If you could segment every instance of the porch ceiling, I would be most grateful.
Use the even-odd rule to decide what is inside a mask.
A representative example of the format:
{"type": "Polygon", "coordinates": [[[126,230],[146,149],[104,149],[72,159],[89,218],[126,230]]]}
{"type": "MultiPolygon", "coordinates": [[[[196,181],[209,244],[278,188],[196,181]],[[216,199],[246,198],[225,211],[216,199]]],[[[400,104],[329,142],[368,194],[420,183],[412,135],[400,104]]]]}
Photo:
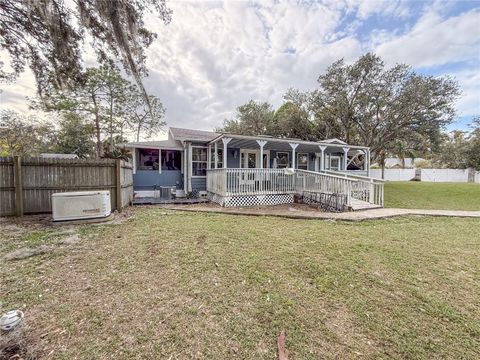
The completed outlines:
{"type": "MultiPolygon", "coordinates": [[[[302,152],[315,153],[319,153],[320,151],[319,145],[327,146],[326,153],[335,152],[343,152],[343,147],[346,147],[348,145],[343,145],[322,144],[301,142],[297,142],[292,140],[291,143],[297,143],[299,144],[295,151],[297,153],[302,152]]],[[[232,140],[228,143],[227,148],[253,149],[261,149],[256,140],[250,139],[244,139],[232,138],[232,140]]],[[[264,147],[264,150],[286,151],[293,151],[289,143],[285,141],[280,141],[273,139],[264,138],[263,140],[267,141],[264,147]]],[[[218,146],[222,147],[224,145],[220,139],[218,146]]],[[[352,149],[350,152],[357,152],[352,149]]]]}
{"type": "Polygon", "coordinates": [[[299,140],[301,139],[276,138],[265,136],[251,136],[231,134],[221,134],[209,143],[213,145],[217,141],[221,147],[222,145],[222,138],[229,138],[231,139],[227,146],[230,148],[260,149],[257,140],[267,141],[264,147],[265,150],[290,151],[292,150],[290,143],[294,143],[299,144],[295,152],[311,152],[315,153],[320,152],[319,146],[326,146],[326,152],[343,152],[343,148],[347,147],[353,150],[359,150],[368,149],[368,147],[362,146],[350,145],[318,141],[318,142],[299,140]]]}

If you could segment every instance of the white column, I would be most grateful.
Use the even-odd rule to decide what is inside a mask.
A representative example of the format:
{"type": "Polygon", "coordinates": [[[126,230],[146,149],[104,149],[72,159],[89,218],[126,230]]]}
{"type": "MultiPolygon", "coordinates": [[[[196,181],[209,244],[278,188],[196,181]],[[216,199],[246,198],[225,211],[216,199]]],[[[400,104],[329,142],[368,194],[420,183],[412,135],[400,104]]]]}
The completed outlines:
{"type": "Polygon", "coordinates": [[[207,169],[211,169],[211,144],[209,144],[208,147],[207,156],[208,158],[207,169]]]}
{"type": "Polygon", "coordinates": [[[218,167],[218,146],[216,141],[214,144],[214,168],[217,169],[218,167]]]}
{"type": "Polygon", "coordinates": [[[314,170],[315,172],[319,172],[320,170],[320,168],[318,160],[321,159],[321,154],[319,153],[315,153],[315,165],[314,170]]]}
{"type": "Polygon", "coordinates": [[[162,172],[161,154],[161,149],[158,150],[159,154],[158,169],[158,173],[161,174],[162,172]]]}
{"type": "Polygon", "coordinates": [[[132,155],[132,173],[135,174],[136,174],[137,166],[136,164],[137,150],[136,148],[133,148],[132,155]]]}
{"type": "Polygon", "coordinates": [[[295,143],[289,143],[290,147],[291,145],[292,151],[292,168],[295,169],[296,158],[295,151],[299,144],[295,143]]]}
{"type": "Polygon", "coordinates": [[[188,161],[187,145],[188,144],[184,143],[183,162],[183,172],[184,190],[186,194],[188,190],[188,165],[187,167],[188,161]]]}
{"type": "Polygon", "coordinates": [[[325,170],[325,162],[324,153],[327,146],[319,145],[320,151],[321,149],[320,166],[320,170],[321,172],[325,170]]]}
{"type": "Polygon", "coordinates": [[[223,146],[223,168],[227,168],[227,144],[233,139],[229,138],[222,138],[223,146]]]}
{"type": "Polygon", "coordinates": [[[348,157],[348,153],[349,149],[348,147],[344,147],[343,149],[344,153],[343,164],[343,170],[347,171],[348,157]]]}
{"type": "Polygon", "coordinates": [[[257,144],[260,146],[260,168],[263,169],[263,151],[264,147],[267,142],[266,140],[256,140],[257,144]]]}
{"type": "Polygon", "coordinates": [[[365,155],[364,166],[364,170],[368,171],[367,172],[367,176],[370,177],[370,149],[365,149],[367,150],[364,150],[365,155]]]}
{"type": "Polygon", "coordinates": [[[188,175],[187,180],[188,185],[187,187],[187,191],[190,192],[192,191],[192,185],[191,181],[193,172],[192,165],[192,144],[190,143],[188,143],[188,175]]]}

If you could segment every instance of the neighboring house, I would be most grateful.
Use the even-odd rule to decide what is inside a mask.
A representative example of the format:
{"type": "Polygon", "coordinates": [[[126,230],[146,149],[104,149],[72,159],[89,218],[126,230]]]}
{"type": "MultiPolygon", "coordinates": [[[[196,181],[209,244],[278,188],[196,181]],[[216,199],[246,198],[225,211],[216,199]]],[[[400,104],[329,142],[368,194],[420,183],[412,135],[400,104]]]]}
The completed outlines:
{"type": "Polygon", "coordinates": [[[286,169],[295,169],[327,177],[336,178],[333,174],[327,175],[328,171],[343,172],[368,176],[370,155],[368,147],[349,145],[337,139],[332,139],[316,142],[265,136],[250,136],[177,128],[169,128],[167,140],[124,143],[119,146],[132,150],[134,187],[137,196],[150,196],[153,190],[163,187],[173,187],[186,193],[208,191],[210,196],[217,193],[224,194],[223,198],[243,194],[242,196],[272,195],[282,191],[273,188],[280,180],[280,174],[287,174],[286,169]],[[353,159],[358,157],[364,158],[363,169],[359,170],[353,166],[353,159]]]}

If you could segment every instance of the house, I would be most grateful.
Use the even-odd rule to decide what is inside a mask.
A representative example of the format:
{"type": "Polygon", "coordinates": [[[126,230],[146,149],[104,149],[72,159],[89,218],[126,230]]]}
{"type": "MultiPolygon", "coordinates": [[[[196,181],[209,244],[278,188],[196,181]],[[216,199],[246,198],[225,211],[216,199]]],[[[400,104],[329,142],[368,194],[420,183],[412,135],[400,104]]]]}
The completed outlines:
{"type": "MultiPolygon", "coordinates": [[[[226,206],[283,203],[293,201],[293,194],[298,191],[299,176],[303,176],[303,181],[311,177],[323,194],[340,194],[340,187],[351,186],[358,187],[357,183],[370,181],[369,174],[370,150],[366,147],[347,144],[337,139],[329,139],[317,142],[265,136],[251,136],[171,127],[168,131],[168,138],[164,140],[125,143],[120,145],[131,150],[133,158],[133,177],[136,196],[151,196],[157,189],[172,188],[189,193],[208,194],[209,198],[226,206]],[[354,159],[363,159],[363,166],[359,170],[354,164],[354,159]],[[337,188],[326,189],[326,185],[337,188]]],[[[345,196],[350,198],[350,191],[345,191],[345,196]]],[[[311,188],[302,188],[302,191],[315,190],[311,188]]]]}

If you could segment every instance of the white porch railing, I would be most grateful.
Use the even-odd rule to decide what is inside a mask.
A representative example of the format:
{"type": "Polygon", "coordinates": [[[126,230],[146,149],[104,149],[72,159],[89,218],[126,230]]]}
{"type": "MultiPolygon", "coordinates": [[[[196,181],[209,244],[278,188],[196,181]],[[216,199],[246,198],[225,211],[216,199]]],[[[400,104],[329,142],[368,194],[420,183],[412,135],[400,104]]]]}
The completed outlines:
{"type": "Polygon", "coordinates": [[[212,169],[207,171],[207,190],[213,193],[223,196],[246,195],[259,195],[293,193],[295,192],[295,174],[286,174],[283,169],[254,169],[228,168],[226,169],[212,169]]]}
{"type": "Polygon", "coordinates": [[[346,172],[333,171],[325,170],[324,173],[331,175],[339,176],[347,179],[358,180],[359,183],[353,191],[353,198],[369,202],[369,203],[382,206],[384,205],[384,180],[369,177],[356,174],[351,172],[352,171],[346,172]]]}
{"type": "Polygon", "coordinates": [[[212,169],[207,171],[207,190],[221,196],[252,195],[283,194],[301,193],[305,191],[329,194],[342,194],[346,196],[346,206],[351,206],[351,199],[355,199],[378,205],[383,206],[383,182],[362,176],[314,172],[303,170],[297,170],[292,174],[287,173],[284,169],[256,169],[228,168],[226,169],[212,169]]]}

